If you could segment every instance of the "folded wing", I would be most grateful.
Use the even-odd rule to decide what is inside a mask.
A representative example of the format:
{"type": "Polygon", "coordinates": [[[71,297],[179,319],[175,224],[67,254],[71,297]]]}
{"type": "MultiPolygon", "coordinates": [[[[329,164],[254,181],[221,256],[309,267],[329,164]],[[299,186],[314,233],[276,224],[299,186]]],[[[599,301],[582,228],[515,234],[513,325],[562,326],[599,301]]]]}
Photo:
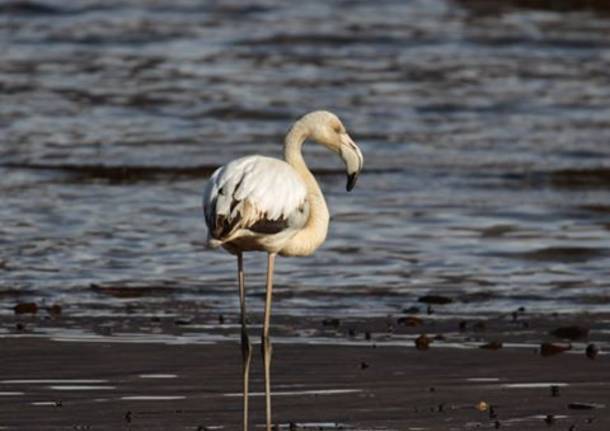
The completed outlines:
{"type": "Polygon", "coordinates": [[[220,168],[212,176],[204,188],[203,202],[204,212],[210,240],[222,243],[228,241],[246,231],[250,234],[272,235],[290,229],[297,230],[303,227],[308,219],[309,209],[305,184],[291,166],[281,160],[259,156],[251,156],[235,160],[220,168]]]}

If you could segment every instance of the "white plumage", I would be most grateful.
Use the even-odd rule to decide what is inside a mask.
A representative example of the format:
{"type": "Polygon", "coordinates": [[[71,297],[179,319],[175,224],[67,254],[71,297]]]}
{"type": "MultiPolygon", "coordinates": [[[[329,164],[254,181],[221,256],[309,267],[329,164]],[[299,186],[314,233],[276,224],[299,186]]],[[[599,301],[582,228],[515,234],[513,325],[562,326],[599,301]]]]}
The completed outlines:
{"type": "Polygon", "coordinates": [[[262,221],[275,222],[286,221],[286,229],[295,230],[300,228],[306,220],[303,216],[299,218],[294,216],[306,205],[307,188],[300,176],[289,164],[281,160],[262,156],[248,156],[233,161],[215,171],[205,188],[203,196],[205,217],[208,227],[208,244],[214,247],[232,239],[237,235],[256,236],[261,233],[266,234],[271,232],[248,231],[262,221]],[[225,232],[215,225],[219,217],[230,230],[225,232]],[[220,234],[215,239],[214,234],[220,234]]]}

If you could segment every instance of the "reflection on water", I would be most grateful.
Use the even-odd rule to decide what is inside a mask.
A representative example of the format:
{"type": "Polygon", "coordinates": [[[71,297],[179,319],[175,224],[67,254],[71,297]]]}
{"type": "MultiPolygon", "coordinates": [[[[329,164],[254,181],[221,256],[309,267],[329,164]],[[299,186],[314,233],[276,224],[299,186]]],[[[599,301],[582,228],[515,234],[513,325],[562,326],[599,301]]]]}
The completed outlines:
{"type": "MultiPolygon", "coordinates": [[[[273,391],[272,394],[274,396],[290,396],[313,395],[339,395],[356,393],[363,392],[363,389],[313,389],[311,390],[289,391],[273,391]]],[[[227,393],[222,396],[229,397],[243,397],[243,393],[227,393]]],[[[256,397],[261,397],[265,396],[265,392],[254,392],[249,394],[249,396],[256,397]]]]}
{"type": "MultiPolygon", "coordinates": [[[[205,250],[199,193],[212,169],[230,159],[254,152],[280,156],[282,136],[295,118],[309,110],[326,107],[339,113],[366,154],[366,169],[356,191],[344,194],[339,160],[310,144],[305,157],[317,169],[333,215],[329,240],[314,257],[278,261],[275,315],[381,316],[415,306],[418,298],[431,292],[452,297],[454,302],[437,309],[447,313],[504,312],[522,306],[535,311],[608,311],[610,252],[610,74],[610,19],[591,1],[585,10],[539,10],[552,2],[508,2],[493,13],[481,12],[480,2],[439,0],[404,2],[279,2],[203,4],[188,0],[165,2],[87,0],[70,2],[11,2],[0,4],[0,54],[0,177],[0,300],[6,315],[19,300],[62,305],[66,315],[102,314],[129,315],[136,303],[140,314],[181,313],[176,304],[187,303],[214,313],[236,312],[235,259],[224,253],[205,250]]],[[[264,256],[253,255],[246,258],[251,310],[261,311],[264,256]]]]}

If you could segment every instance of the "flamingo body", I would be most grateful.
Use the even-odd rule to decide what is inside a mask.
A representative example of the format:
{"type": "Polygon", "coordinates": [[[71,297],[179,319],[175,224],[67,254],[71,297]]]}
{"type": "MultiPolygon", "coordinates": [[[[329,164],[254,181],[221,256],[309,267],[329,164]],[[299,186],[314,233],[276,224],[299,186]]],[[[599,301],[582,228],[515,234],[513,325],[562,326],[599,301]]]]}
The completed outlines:
{"type": "Polygon", "coordinates": [[[208,245],[215,247],[221,246],[237,256],[240,303],[241,340],[243,364],[243,430],[248,431],[248,396],[251,349],[247,328],[245,288],[242,253],[249,251],[264,251],[268,253],[268,262],[263,329],[261,342],[264,370],[266,417],[266,430],[271,431],[271,400],[270,377],[271,345],[269,333],[274,264],[276,254],[291,256],[304,256],[312,254],[326,239],[329,221],[329,211],[320,187],[302,157],[302,145],[308,138],[339,155],[345,163],[347,175],[347,191],[351,190],[363,165],[362,154],[337,116],[327,111],[316,111],[305,115],[295,123],[286,137],[284,147],[285,161],[257,155],[236,159],[216,170],[204,188],[203,205],[205,219],[208,229],[208,245]]]}

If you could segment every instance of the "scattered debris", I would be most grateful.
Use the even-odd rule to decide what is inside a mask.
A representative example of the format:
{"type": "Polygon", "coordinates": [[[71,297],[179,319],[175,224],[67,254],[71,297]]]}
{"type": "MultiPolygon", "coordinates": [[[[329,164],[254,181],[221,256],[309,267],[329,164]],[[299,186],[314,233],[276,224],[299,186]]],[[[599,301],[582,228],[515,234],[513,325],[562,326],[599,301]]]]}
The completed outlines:
{"type": "Polygon", "coordinates": [[[597,345],[592,343],[587,346],[585,352],[586,356],[590,359],[592,359],[592,360],[596,358],[600,350],[598,346],[597,345]]]}
{"type": "Polygon", "coordinates": [[[15,304],[14,310],[15,314],[36,314],[38,310],[38,307],[36,303],[20,303],[16,305],[15,304]]]}
{"type": "Polygon", "coordinates": [[[540,349],[540,354],[545,357],[556,355],[562,353],[566,351],[571,350],[572,346],[568,344],[568,346],[551,343],[546,342],[541,344],[540,349]]]}
{"type": "Polygon", "coordinates": [[[420,318],[413,316],[407,316],[405,317],[401,317],[397,319],[397,324],[400,325],[411,327],[419,326],[423,324],[423,320],[420,318]]]}
{"type": "Polygon", "coordinates": [[[584,327],[574,325],[570,326],[560,327],[550,332],[550,334],[556,337],[564,339],[576,340],[586,338],[589,333],[589,329],[584,327]]]}
{"type": "Polygon", "coordinates": [[[437,295],[426,295],[419,298],[418,301],[423,303],[430,304],[443,305],[448,304],[453,302],[453,299],[450,298],[445,296],[437,295]]]}
{"type": "Polygon", "coordinates": [[[495,340],[494,340],[479,346],[482,349],[493,350],[493,351],[501,349],[503,347],[503,343],[501,341],[495,340]]]}
{"type": "Polygon", "coordinates": [[[589,410],[605,408],[606,406],[603,404],[595,403],[577,402],[573,402],[568,404],[568,408],[570,409],[579,410],[589,410]]]}
{"type": "Polygon", "coordinates": [[[192,323],[193,319],[190,317],[178,317],[180,318],[176,318],[174,321],[175,324],[180,326],[184,325],[188,325],[192,323]]]}
{"type": "Polygon", "coordinates": [[[322,325],[328,327],[339,327],[340,325],[340,320],[337,318],[328,318],[330,319],[325,319],[322,321],[322,325]]]}
{"type": "Polygon", "coordinates": [[[484,401],[480,401],[480,402],[476,404],[475,408],[479,411],[481,412],[485,412],[489,410],[489,405],[488,403],[484,401]]]}
{"type": "Polygon", "coordinates": [[[55,304],[47,308],[47,310],[49,314],[56,317],[61,315],[62,313],[62,309],[61,305],[57,304],[55,304]]]}
{"type": "Polygon", "coordinates": [[[417,349],[422,351],[427,350],[428,350],[431,343],[432,343],[432,339],[423,333],[422,335],[415,339],[415,345],[417,349]]]}

